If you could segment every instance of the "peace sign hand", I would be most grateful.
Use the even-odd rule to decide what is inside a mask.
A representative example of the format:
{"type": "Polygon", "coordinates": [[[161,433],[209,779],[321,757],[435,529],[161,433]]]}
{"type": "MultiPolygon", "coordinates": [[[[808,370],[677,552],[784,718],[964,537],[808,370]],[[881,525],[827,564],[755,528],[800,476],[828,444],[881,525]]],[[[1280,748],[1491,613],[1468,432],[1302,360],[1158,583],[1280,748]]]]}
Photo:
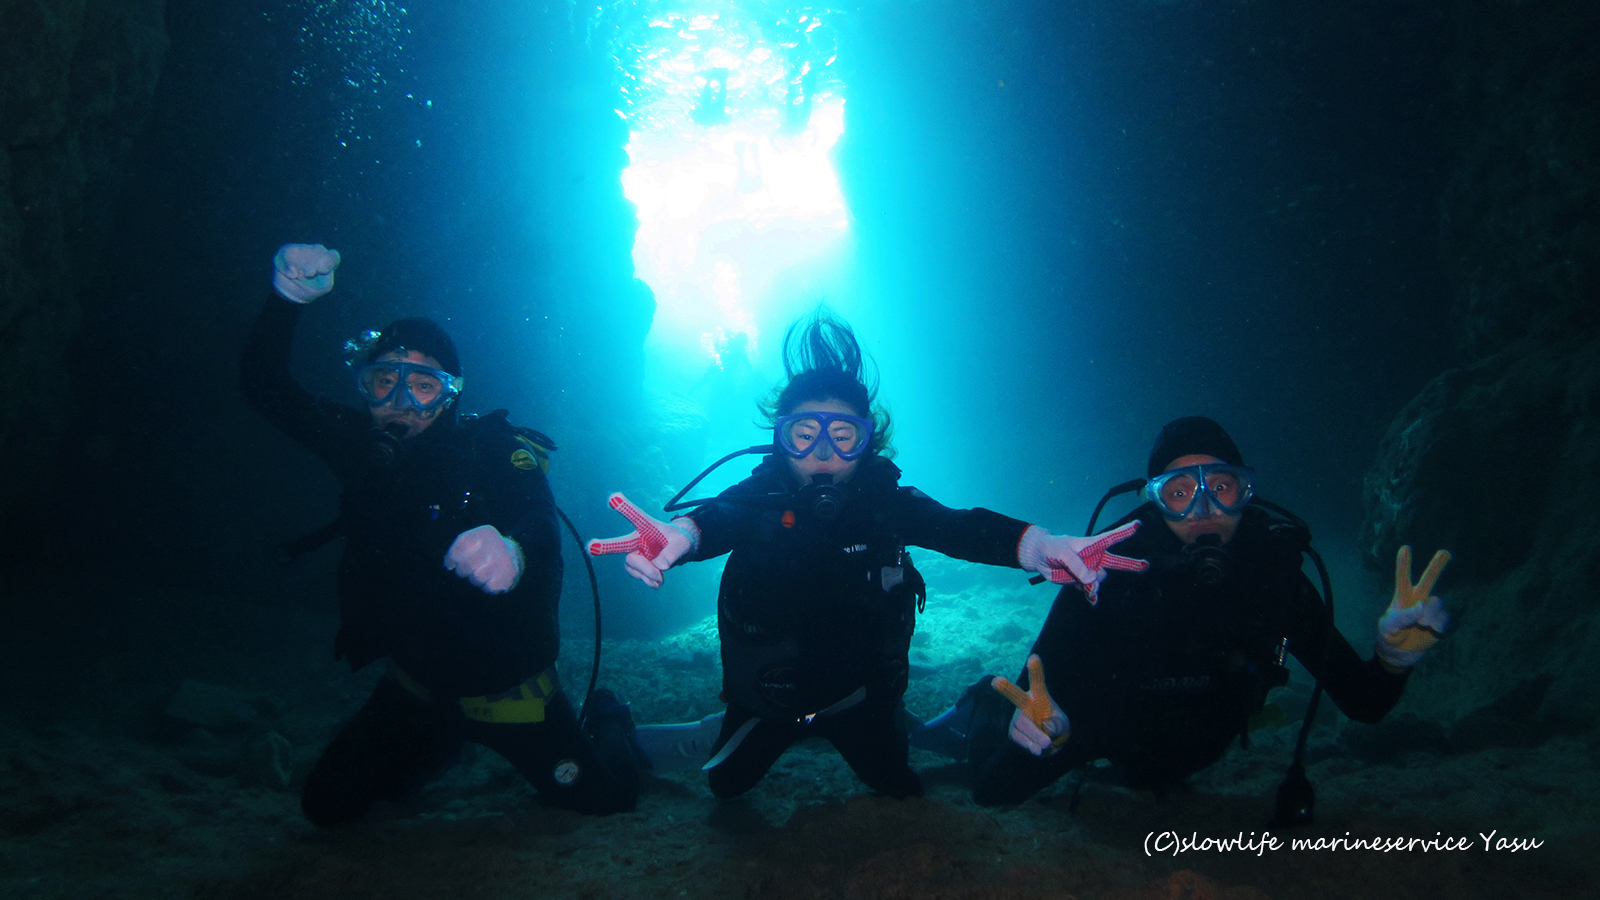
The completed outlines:
{"type": "Polygon", "coordinates": [[[1440,550],[1433,556],[1418,582],[1411,583],[1412,555],[1410,546],[1401,546],[1396,554],[1395,588],[1391,604],[1378,621],[1379,640],[1374,651],[1380,659],[1398,668],[1410,668],[1419,661],[1424,653],[1435,645],[1447,627],[1450,619],[1440,599],[1431,595],[1432,588],[1452,556],[1448,551],[1440,550]]]}
{"type": "Polygon", "coordinates": [[[1037,654],[1031,654],[1027,662],[1031,687],[1026,693],[1004,677],[995,677],[990,684],[1018,708],[1012,718],[1009,733],[1011,740],[1036,756],[1047,756],[1057,751],[1070,737],[1070,722],[1059,706],[1050,698],[1046,685],[1042,661],[1037,654]]]}
{"type": "Polygon", "coordinates": [[[1026,571],[1038,573],[1033,583],[1046,579],[1056,584],[1079,584],[1091,604],[1096,603],[1098,586],[1106,578],[1107,570],[1142,571],[1148,568],[1148,561],[1120,556],[1110,552],[1110,547],[1133,536],[1142,524],[1137,520],[1097,536],[1077,537],[1055,535],[1037,526],[1029,526],[1019,540],[1018,557],[1020,567],[1026,571]]]}
{"type": "Polygon", "coordinates": [[[686,554],[698,548],[699,532],[692,519],[680,517],[669,523],[657,520],[645,514],[620,493],[614,493],[608,499],[609,507],[621,513],[637,530],[617,538],[589,541],[585,548],[591,556],[626,554],[625,565],[630,575],[654,588],[659,588],[664,581],[664,571],[674,565],[686,554]]]}

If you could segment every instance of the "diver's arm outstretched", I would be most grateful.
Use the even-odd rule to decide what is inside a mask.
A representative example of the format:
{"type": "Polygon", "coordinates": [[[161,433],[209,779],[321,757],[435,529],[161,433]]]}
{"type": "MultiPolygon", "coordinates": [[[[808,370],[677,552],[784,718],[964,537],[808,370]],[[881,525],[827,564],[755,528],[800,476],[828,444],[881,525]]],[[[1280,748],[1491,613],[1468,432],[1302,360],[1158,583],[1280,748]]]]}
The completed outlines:
{"type": "Polygon", "coordinates": [[[900,519],[908,524],[905,539],[909,543],[962,559],[987,564],[1016,567],[1040,575],[1055,584],[1079,584],[1092,603],[1108,569],[1141,571],[1149,566],[1146,562],[1115,555],[1108,548],[1132,536],[1140,525],[1136,521],[1101,535],[1081,538],[1054,534],[1040,527],[981,508],[958,510],[947,508],[916,488],[904,487],[896,495],[906,507],[900,519]]]}

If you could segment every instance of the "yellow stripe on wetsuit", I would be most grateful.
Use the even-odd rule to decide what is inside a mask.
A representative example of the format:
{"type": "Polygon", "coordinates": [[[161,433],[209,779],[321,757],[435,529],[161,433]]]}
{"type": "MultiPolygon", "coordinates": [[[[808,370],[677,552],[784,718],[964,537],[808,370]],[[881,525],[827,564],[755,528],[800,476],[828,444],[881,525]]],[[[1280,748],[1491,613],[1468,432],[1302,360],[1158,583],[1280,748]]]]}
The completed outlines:
{"type": "MultiPolygon", "coordinates": [[[[556,690],[556,680],[553,670],[548,670],[507,691],[494,695],[458,698],[463,714],[474,721],[496,724],[529,724],[542,722],[545,717],[547,700],[556,690]]],[[[414,680],[397,666],[391,666],[391,670],[400,684],[425,702],[431,701],[434,692],[414,680]]]]}

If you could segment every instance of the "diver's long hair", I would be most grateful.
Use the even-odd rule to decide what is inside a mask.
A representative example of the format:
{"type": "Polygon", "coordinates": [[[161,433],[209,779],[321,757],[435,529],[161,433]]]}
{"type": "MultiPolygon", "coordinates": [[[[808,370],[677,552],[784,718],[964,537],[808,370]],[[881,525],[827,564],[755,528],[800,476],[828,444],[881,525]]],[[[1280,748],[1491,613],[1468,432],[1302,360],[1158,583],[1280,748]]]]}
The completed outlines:
{"type": "Polygon", "coordinates": [[[762,415],[769,427],[775,426],[777,419],[792,412],[800,404],[809,401],[838,400],[849,406],[859,416],[873,421],[873,433],[867,449],[872,455],[892,457],[890,416],[881,406],[876,405],[877,381],[875,373],[869,373],[870,359],[864,354],[852,329],[825,309],[820,308],[809,317],[795,321],[786,332],[783,344],[783,355],[786,383],[761,404],[762,415]]]}

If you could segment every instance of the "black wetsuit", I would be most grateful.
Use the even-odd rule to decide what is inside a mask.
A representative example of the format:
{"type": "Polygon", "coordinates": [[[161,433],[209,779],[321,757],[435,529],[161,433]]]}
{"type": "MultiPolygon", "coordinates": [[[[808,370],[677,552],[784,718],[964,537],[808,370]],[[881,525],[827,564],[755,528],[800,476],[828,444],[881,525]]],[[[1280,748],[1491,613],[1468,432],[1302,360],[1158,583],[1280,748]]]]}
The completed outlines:
{"type": "Polygon", "coordinates": [[[784,460],[768,458],[749,477],[691,515],[702,532],[696,560],[731,552],[720,585],[718,613],[727,713],[712,755],[715,760],[735,740],[732,751],[710,770],[710,787],[719,798],[739,795],[757,783],[789,745],[809,735],[828,739],[862,780],[874,790],[896,797],[921,794],[920,782],[908,766],[906,736],[896,717],[907,685],[909,646],[924,586],[903,548],[912,544],[974,562],[1017,567],[1017,543],[1027,524],[984,509],[951,510],[915,489],[898,485],[899,469],[886,459],[867,457],[842,489],[843,512],[831,522],[818,518],[797,488],[784,460]],[[732,499],[737,496],[778,495],[779,499],[732,499]]]}
{"type": "Polygon", "coordinates": [[[460,421],[450,409],[421,434],[404,440],[374,428],[370,412],[312,395],[292,379],[287,364],[300,307],[273,294],[255,324],[242,361],[242,385],[247,398],[267,419],[328,464],[340,482],[344,553],[337,573],[342,623],[335,641],[335,654],[358,669],[387,656],[394,667],[367,703],[335,738],[309,777],[302,799],[307,816],[321,825],[357,819],[376,800],[401,800],[455,757],[463,739],[485,744],[507,758],[538,788],[545,802],[586,812],[607,812],[633,808],[638,780],[624,750],[597,755],[553,678],[559,638],[557,617],[562,568],[554,500],[532,445],[499,415],[460,421]],[[520,545],[526,566],[517,585],[506,593],[488,594],[442,566],[447,551],[459,533],[488,523],[520,545]],[[546,696],[543,721],[512,724],[466,718],[459,700],[515,692],[526,682],[546,696]]]}
{"type": "MultiPolygon", "coordinates": [[[[1094,606],[1072,585],[1061,590],[1031,651],[1041,657],[1050,694],[1070,719],[1070,738],[1055,755],[1037,759],[1007,737],[1013,707],[991,689],[979,689],[970,737],[975,799],[982,804],[1018,803],[1074,767],[1103,757],[1120,766],[1129,784],[1145,787],[1172,783],[1215,762],[1247,727],[1247,719],[1262,707],[1267,691],[1288,676],[1278,661],[1282,645],[1319,680],[1339,709],[1355,720],[1372,723],[1386,714],[1400,698],[1406,677],[1385,671],[1375,659],[1362,661],[1332,623],[1331,614],[1301,570],[1305,532],[1274,520],[1262,510],[1248,506],[1229,545],[1227,574],[1210,587],[1197,583],[1194,563],[1153,504],[1146,504],[1117,524],[1140,518],[1138,534],[1112,548],[1116,554],[1151,561],[1147,573],[1109,572],[1094,606]]],[[[1026,670],[1017,684],[1028,687],[1026,670]]]]}

